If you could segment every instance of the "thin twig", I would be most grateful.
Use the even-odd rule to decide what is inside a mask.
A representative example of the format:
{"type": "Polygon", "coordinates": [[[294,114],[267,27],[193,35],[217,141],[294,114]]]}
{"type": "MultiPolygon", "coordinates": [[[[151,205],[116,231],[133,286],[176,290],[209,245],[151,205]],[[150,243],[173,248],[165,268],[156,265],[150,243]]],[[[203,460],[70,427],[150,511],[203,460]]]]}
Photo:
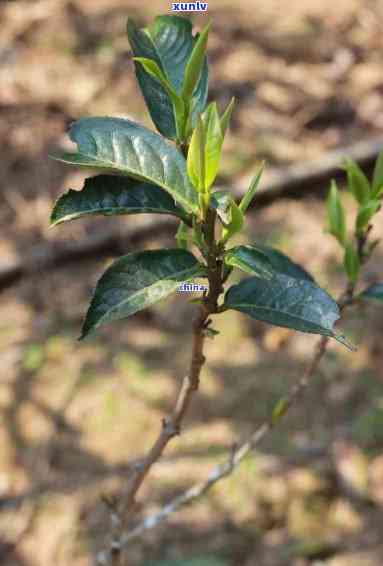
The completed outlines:
{"type": "Polygon", "coordinates": [[[205,304],[200,306],[198,313],[193,323],[193,338],[192,353],[189,371],[184,378],[171,415],[163,420],[160,433],[144,459],[137,463],[129,479],[126,490],[118,500],[108,500],[113,535],[110,546],[109,553],[110,560],[103,563],[115,565],[122,564],[122,533],[126,530],[130,515],[135,506],[136,495],[151,468],[161,457],[171,439],[180,434],[182,420],[190,405],[194,392],[198,390],[200,373],[205,360],[203,350],[205,335],[205,324],[210,312],[205,304]]]}
{"type": "MultiPolygon", "coordinates": [[[[120,540],[121,545],[126,547],[129,542],[141,536],[145,531],[153,529],[175,512],[193,500],[198,498],[203,495],[209,490],[219,481],[232,474],[243,460],[264,438],[279,421],[270,418],[261,424],[246,442],[242,444],[233,452],[231,452],[227,459],[221,464],[215,466],[208,475],[207,479],[196,484],[164,506],[159,512],[147,517],[133,529],[123,534],[120,540]]],[[[293,388],[284,403],[283,414],[294,404],[307,387],[313,374],[314,374],[325,352],[328,341],[328,337],[322,337],[317,344],[315,353],[311,362],[307,368],[303,376],[293,388]]]]}
{"type": "MultiPolygon", "coordinates": [[[[268,433],[279,423],[281,419],[298,400],[307,388],[321,361],[326,351],[329,340],[328,336],[322,336],[317,343],[311,360],[299,381],[292,388],[287,397],[283,398],[270,417],[257,428],[246,442],[232,449],[226,460],[212,469],[206,480],[197,483],[164,506],[160,511],[147,517],[134,528],[122,534],[119,541],[120,547],[125,548],[130,541],[139,537],[145,532],[154,528],[164,521],[172,514],[192,501],[202,496],[219,481],[231,475],[248,454],[255,449],[268,433]]],[[[338,301],[340,312],[343,313],[345,309],[353,304],[355,285],[348,283],[344,292],[340,297],[338,301]]],[[[361,258],[363,255],[365,242],[360,250],[361,258]]]]}
{"type": "Polygon", "coordinates": [[[188,373],[184,378],[173,410],[169,417],[163,419],[160,433],[146,456],[135,466],[134,470],[129,478],[126,490],[118,500],[106,499],[110,512],[112,531],[112,537],[109,550],[102,555],[101,563],[111,564],[115,566],[124,564],[122,537],[127,528],[131,513],[135,507],[136,495],[153,465],[159,460],[171,439],[180,434],[182,421],[191,403],[193,395],[198,389],[201,370],[205,362],[203,352],[206,330],[210,322],[209,316],[217,311],[217,302],[222,289],[222,266],[217,260],[215,237],[214,231],[216,216],[215,211],[209,211],[204,226],[206,243],[208,248],[207,267],[207,273],[209,281],[209,290],[198,310],[192,326],[193,333],[191,359],[188,373]]]}

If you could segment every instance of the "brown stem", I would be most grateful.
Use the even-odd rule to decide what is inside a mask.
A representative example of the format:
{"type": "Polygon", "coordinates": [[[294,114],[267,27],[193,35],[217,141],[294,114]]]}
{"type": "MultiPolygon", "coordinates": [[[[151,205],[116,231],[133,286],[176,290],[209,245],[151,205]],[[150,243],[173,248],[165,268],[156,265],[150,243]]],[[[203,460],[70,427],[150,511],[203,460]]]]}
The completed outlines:
{"type": "Polygon", "coordinates": [[[151,467],[161,456],[168,442],[174,437],[180,434],[181,423],[191,401],[193,393],[198,389],[200,372],[205,360],[203,355],[204,335],[204,328],[206,320],[209,316],[209,312],[204,305],[202,305],[193,323],[193,334],[192,353],[189,371],[188,375],[183,379],[179,393],[173,411],[169,417],[163,420],[161,432],[145,458],[137,467],[136,471],[131,478],[124,499],[123,512],[127,510],[133,506],[135,497],[138,491],[151,467]]]}
{"type": "MultiPolygon", "coordinates": [[[[322,336],[317,344],[311,361],[301,377],[285,398],[281,402],[276,413],[275,412],[257,428],[246,442],[233,449],[228,458],[224,463],[215,467],[211,472],[206,480],[196,484],[169,503],[156,514],[148,517],[130,531],[121,532],[119,542],[121,548],[126,547],[131,540],[141,535],[147,530],[153,528],[181,507],[207,492],[217,482],[232,473],[249,452],[255,448],[261,441],[276,425],[280,420],[296,402],[306,389],[317,370],[320,362],[326,351],[329,340],[327,336],[322,336]]],[[[341,313],[354,303],[355,284],[348,282],[345,290],[338,300],[339,309],[341,313]]],[[[364,263],[368,258],[365,253],[365,248],[367,244],[369,229],[365,237],[358,247],[360,262],[364,263]]],[[[219,280],[219,290],[222,283],[223,276],[221,270],[220,275],[216,282],[212,281],[213,287],[219,280]]]]}
{"type": "Polygon", "coordinates": [[[205,361],[203,353],[206,323],[210,313],[207,303],[199,307],[197,315],[193,322],[192,354],[188,373],[184,378],[172,412],[167,418],[163,419],[160,433],[147,454],[136,466],[129,480],[126,491],[118,502],[110,503],[113,535],[110,551],[110,563],[116,566],[124,566],[124,560],[121,543],[121,537],[127,526],[131,512],[135,506],[135,500],[137,493],[144,481],[151,468],[161,457],[169,441],[180,433],[182,420],[190,405],[194,392],[198,389],[201,369],[205,361]]]}
{"type": "Polygon", "coordinates": [[[125,492],[119,501],[107,501],[111,511],[111,518],[113,535],[108,559],[105,560],[115,566],[124,566],[124,560],[121,541],[123,533],[126,529],[131,513],[135,506],[136,495],[153,465],[160,459],[167,445],[171,439],[180,434],[182,421],[191,403],[193,395],[198,389],[201,370],[205,361],[203,352],[206,330],[209,323],[209,316],[217,312],[217,304],[222,288],[222,266],[217,260],[217,253],[215,239],[215,225],[216,217],[215,212],[209,212],[203,227],[208,248],[207,265],[207,272],[209,283],[209,291],[198,311],[192,325],[193,334],[191,360],[188,374],[184,378],[172,412],[167,418],[163,419],[160,433],[147,454],[136,466],[130,478],[125,492]]]}

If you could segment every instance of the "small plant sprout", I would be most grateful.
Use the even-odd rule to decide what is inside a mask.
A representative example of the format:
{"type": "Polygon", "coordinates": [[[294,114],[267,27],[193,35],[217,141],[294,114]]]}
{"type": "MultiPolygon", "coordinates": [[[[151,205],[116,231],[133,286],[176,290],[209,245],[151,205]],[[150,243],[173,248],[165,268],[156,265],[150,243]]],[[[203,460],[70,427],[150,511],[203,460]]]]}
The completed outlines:
{"type": "MultiPolygon", "coordinates": [[[[206,55],[210,23],[198,34],[193,34],[191,21],[177,16],[158,16],[150,27],[141,30],[130,18],[127,27],[137,80],[157,132],[128,119],[109,117],[87,117],[79,119],[70,128],[69,135],[78,150],[59,154],[55,158],[65,163],[99,171],[99,175],[87,178],[81,191],[70,190],[55,203],[51,218],[52,225],[92,215],[168,214],[179,220],[174,247],[131,252],[116,260],[103,274],[97,285],[82,327],[81,339],[89,336],[101,326],[137,313],[174,293],[185,283],[203,279],[206,290],[197,298],[192,326],[190,367],[183,381],[172,413],[164,420],[158,438],[130,475],[125,493],[118,501],[110,502],[113,519],[110,556],[120,554],[130,538],[128,527],[137,494],[152,465],[160,458],[169,441],[178,434],[194,393],[198,388],[201,370],[204,363],[204,343],[206,336],[215,337],[211,318],[232,309],[259,321],[321,336],[312,361],[290,396],[280,400],[269,419],[257,434],[231,454],[225,467],[213,471],[205,486],[166,509],[158,520],[154,518],[135,533],[140,533],[155,525],[172,511],[204,491],[213,483],[230,472],[271,427],[279,421],[315,372],[329,340],[334,339],[351,348],[344,336],[334,328],[344,309],[354,302],[362,266],[369,258],[377,242],[370,242],[371,223],[380,209],[383,190],[383,152],[379,157],[371,184],[357,165],[348,159],[345,164],[348,187],[358,206],[356,224],[352,231],[348,230],[345,212],[336,183],[331,184],[327,205],[329,230],[343,249],[347,288],[337,301],[302,267],[278,250],[258,241],[236,246],[232,238],[243,230],[244,218],[260,185],[264,164],[256,172],[247,192],[239,203],[229,191],[214,189],[223,148],[234,106],[234,99],[223,110],[213,101],[208,104],[208,64],[206,55]],[[234,269],[245,275],[240,282],[232,285],[229,280],[234,269]]],[[[357,299],[383,300],[383,281],[358,294],[357,299]]]]}

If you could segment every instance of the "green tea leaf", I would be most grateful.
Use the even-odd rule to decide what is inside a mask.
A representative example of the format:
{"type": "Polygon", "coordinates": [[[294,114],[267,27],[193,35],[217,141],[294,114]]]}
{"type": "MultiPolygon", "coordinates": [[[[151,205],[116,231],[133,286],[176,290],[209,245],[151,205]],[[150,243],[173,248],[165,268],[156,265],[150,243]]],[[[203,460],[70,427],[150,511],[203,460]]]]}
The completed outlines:
{"type": "Polygon", "coordinates": [[[231,205],[231,210],[230,212],[231,216],[231,220],[229,224],[223,228],[222,233],[222,243],[226,242],[236,234],[241,231],[244,223],[244,217],[242,212],[237,205],[233,199],[231,205]]]}
{"type": "Polygon", "coordinates": [[[327,210],[329,229],[330,233],[335,236],[341,245],[344,246],[346,241],[346,222],[344,210],[340,199],[338,190],[336,182],[333,180],[331,184],[329,195],[327,201],[327,210]]]}
{"type": "Polygon", "coordinates": [[[372,185],[372,195],[375,199],[379,197],[383,194],[383,151],[381,151],[377,159],[374,170],[372,185]]]}
{"type": "Polygon", "coordinates": [[[205,170],[206,172],[205,149],[205,130],[203,122],[200,117],[194,130],[190,143],[187,158],[187,171],[190,180],[199,193],[204,193],[206,190],[206,177],[205,170]]]}
{"type": "Polygon", "coordinates": [[[188,155],[188,169],[189,177],[198,191],[203,193],[208,192],[216,177],[219,169],[223,140],[220,121],[216,103],[212,102],[208,107],[202,118],[198,119],[196,127],[192,135],[188,155]]]}
{"type": "Polygon", "coordinates": [[[215,180],[219,170],[223,142],[223,138],[220,119],[218,113],[217,105],[214,101],[208,107],[203,116],[203,118],[205,129],[205,174],[206,178],[205,183],[207,190],[211,187],[215,180]]]}
{"type": "Polygon", "coordinates": [[[226,265],[238,268],[247,273],[266,279],[270,279],[276,275],[281,274],[297,279],[303,279],[314,283],[313,277],[305,270],[300,266],[291,260],[284,254],[278,250],[264,245],[255,244],[253,245],[243,245],[232,248],[226,252],[224,259],[226,265]]]}
{"type": "Polygon", "coordinates": [[[134,57],[134,61],[140,63],[148,74],[158,81],[167,93],[174,106],[176,126],[177,136],[178,139],[182,139],[182,135],[185,121],[186,120],[185,111],[185,106],[181,97],[180,98],[157,64],[152,60],[142,57],[134,57]]]}
{"type": "MultiPolygon", "coordinates": [[[[153,60],[165,75],[178,95],[180,96],[184,79],[186,66],[196,41],[192,34],[192,25],[190,21],[184,18],[171,15],[158,16],[153,25],[146,30],[139,29],[133,20],[129,19],[127,27],[128,37],[134,56],[153,60]]],[[[137,79],[154,123],[162,135],[171,139],[176,139],[177,135],[173,104],[167,92],[140,64],[136,63],[135,67],[137,79]]],[[[192,112],[191,122],[193,127],[199,114],[205,109],[208,89],[208,65],[205,57],[200,80],[195,88],[191,102],[192,112]]]]}
{"type": "Polygon", "coordinates": [[[348,184],[349,189],[358,203],[363,204],[367,202],[370,196],[370,185],[368,179],[358,165],[351,159],[347,159],[345,163],[346,170],[347,174],[348,184]]]}
{"type": "Polygon", "coordinates": [[[363,234],[363,233],[369,225],[370,221],[379,209],[380,209],[381,205],[380,200],[370,200],[365,204],[361,206],[358,212],[356,223],[356,230],[357,234],[363,234]]]}
{"type": "Polygon", "coordinates": [[[101,278],[98,283],[83,326],[81,338],[83,338],[102,324],[127,317],[159,301],[175,291],[180,283],[205,274],[205,269],[189,251],[177,249],[167,249],[138,252],[129,254],[120,258],[109,267],[101,278]]]}
{"type": "Polygon", "coordinates": [[[127,119],[102,117],[82,118],[70,128],[70,137],[77,145],[78,153],[64,153],[54,157],[59,160],[68,163],[88,167],[108,170],[140,180],[149,182],[159,186],[165,190],[189,212],[198,212],[198,196],[187,175],[185,159],[179,151],[168,143],[159,135],[127,119]]]}
{"type": "Polygon", "coordinates": [[[179,98],[176,92],[165,75],[156,62],[148,58],[142,57],[133,57],[133,61],[140,63],[144,67],[145,71],[158,81],[162,85],[164,89],[169,95],[171,99],[179,99],[179,98]]]}
{"type": "Polygon", "coordinates": [[[232,286],[227,292],[225,298],[225,305],[229,308],[245,313],[253,318],[279,326],[291,328],[299,331],[323,335],[336,338],[333,328],[340,315],[337,303],[322,289],[312,282],[304,279],[295,279],[279,273],[269,280],[252,277],[244,280],[237,285],[232,286]]]}
{"type": "Polygon", "coordinates": [[[355,284],[358,278],[360,269],[360,262],[358,253],[354,246],[353,242],[348,242],[345,247],[344,264],[345,269],[349,280],[354,284],[355,284]]]}
{"type": "Polygon", "coordinates": [[[263,161],[257,173],[253,179],[248,190],[242,199],[239,205],[240,210],[245,213],[248,207],[252,201],[258,187],[264,170],[265,164],[263,161]]]}
{"type": "Polygon", "coordinates": [[[376,283],[370,286],[362,292],[359,296],[359,298],[376,300],[382,302],[383,302],[383,282],[379,282],[381,283],[376,283]]]}
{"type": "Polygon", "coordinates": [[[58,199],[52,212],[50,225],[54,226],[64,222],[90,215],[118,215],[144,213],[154,213],[174,215],[190,223],[190,218],[184,210],[176,205],[172,197],[162,189],[148,183],[143,183],[124,177],[108,175],[100,175],[85,179],[84,188],[80,191],[70,190],[58,199]]]}
{"type": "Polygon", "coordinates": [[[223,137],[225,137],[225,135],[230,123],[232,113],[234,108],[235,102],[235,97],[232,97],[232,98],[226,109],[223,114],[220,120],[221,124],[221,128],[223,137]]]}
{"type": "Polygon", "coordinates": [[[182,91],[182,96],[184,101],[188,101],[191,97],[201,76],[206,56],[206,50],[210,26],[210,22],[202,31],[199,35],[191,53],[185,69],[185,74],[182,91]]]}

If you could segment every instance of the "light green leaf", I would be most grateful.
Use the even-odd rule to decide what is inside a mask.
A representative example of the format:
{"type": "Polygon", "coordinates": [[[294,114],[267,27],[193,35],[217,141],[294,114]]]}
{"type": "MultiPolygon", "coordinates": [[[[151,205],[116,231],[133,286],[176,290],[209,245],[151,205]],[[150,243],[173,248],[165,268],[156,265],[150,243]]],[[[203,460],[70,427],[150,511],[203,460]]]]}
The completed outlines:
{"type": "Polygon", "coordinates": [[[124,177],[108,175],[99,175],[85,180],[84,188],[80,191],[69,190],[66,194],[59,198],[54,207],[51,217],[51,225],[54,226],[64,222],[90,215],[118,215],[144,213],[151,213],[170,214],[178,217],[190,223],[190,218],[184,210],[176,205],[172,197],[159,187],[147,183],[143,183],[124,177]]]}
{"type": "Polygon", "coordinates": [[[239,208],[237,204],[233,200],[231,204],[231,220],[229,224],[223,228],[222,233],[222,243],[226,242],[236,234],[241,231],[244,223],[244,217],[242,212],[239,208]]]}
{"type": "Polygon", "coordinates": [[[370,286],[359,295],[359,298],[376,300],[382,302],[383,302],[383,282],[379,282],[381,283],[376,283],[370,286]]]}
{"type": "Polygon", "coordinates": [[[206,177],[205,181],[205,185],[208,190],[214,182],[219,170],[223,141],[223,137],[221,128],[221,124],[216,103],[212,102],[208,107],[203,116],[203,120],[205,129],[205,173],[206,177]]]}
{"type": "Polygon", "coordinates": [[[304,279],[295,279],[279,273],[269,280],[252,277],[244,280],[237,285],[232,286],[226,294],[225,299],[226,307],[246,313],[253,318],[279,326],[290,328],[300,331],[337,338],[334,332],[334,324],[340,315],[337,303],[322,289],[312,282],[304,279]]]}
{"type": "Polygon", "coordinates": [[[191,139],[188,155],[188,169],[189,177],[198,191],[204,193],[208,192],[216,177],[219,169],[223,140],[222,132],[216,103],[212,102],[208,107],[202,118],[199,118],[191,139]]]}
{"type": "Polygon", "coordinates": [[[380,200],[369,200],[366,204],[361,206],[358,212],[356,223],[356,230],[357,234],[363,234],[363,233],[369,225],[370,221],[379,209],[380,209],[381,205],[380,200]]]}
{"type": "Polygon", "coordinates": [[[242,229],[244,221],[244,217],[238,206],[235,202],[231,194],[227,191],[214,191],[211,196],[210,205],[212,209],[216,210],[217,214],[223,225],[221,244],[223,244],[242,229]]]}
{"type": "Polygon", "coordinates": [[[330,233],[335,236],[341,245],[344,246],[346,241],[346,222],[344,210],[340,199],[338,190],[336,182],[333,180],[331,184],[329,195],[327,201],[327,212],[329,228],[330,233]]]}
{"type": "Polygon", "coordinates": [[[135,57],[133,61],[140,63],[148,74],[158,81],[167,93],[174,106],[177,135],[177,139],[182,139],[184,125],[186,117],[185,114],[185,106],[181,97],[179,96],[155,61],[142,57],[135,57]]]}
{"type": "Polygon", "coordinates": [[[347,174],[348,184],[349,189],[358,203],[363,204],[367,202],[370,196],[370,185],[368,179],[358,165],[354,161],[350,159],[346,159],[345,166],[347,174]]]}
{"type": "Polygon", "coordinates": [[[225,135],[230,123],[232,113],[234,108],[235,102],[235,97],[232,97],[232,98],[226,109],[223,114],[220,120],[221,122],[221,128],[223,137],[225,137],[225,135]]]}
{"type": "MultiPolygon", "coordinates": [[[[171,15],[158,16],[153,25],[146,30],[139,29],[133,20],[129,19],[127,28],[129,41],[131,45],[134,56],[153,60],[163,72],[176,92],[180,96],[184,78],[186,66],[196,41],[192,34],[192,25],[190,21],[184,18],[171,15]]],[[[173,103],[164,89],[141,65],[136,63],[135,66],[137,78],[151,116],[158,130],[165,136],[171,139],[176,139],[176,126],[173,103]]],[[[194,91],[191,105],[193,110],[192,125],[194,126],[197,117],[204,109],[206,105],[208,86],[208,68],[206,57],[205,59],[200,80],[194,91]]]]}
{"type": "Polygon", "coordinates": [[[313,277],[304,269],[278,250],[264,245],[254,244],[256,245],[243,245],[232,248],[226,252],[224,259],[227,266],[238,268],[245,272],[264,279],[270,279],[276,275],[281,274],[297,279],[303,279],[314,283],[313,277]]]}
{"type": "Polygon", "coordinates": [[[202,31],[199,35],[190,56],[185,69],[185,76],[183,84],[182,95],[184,101],[188,101],[191,97],[201,76],[206,56],[206,50],[210,26],[210,22],[202,31]]]}
{"type": "Polygon", "coordinates": [[[205,275],[205,269],[189,251],[176,249],[167,249],[138,252],[129,254],[120,258],[109,267],[101,278],[98,283],[83,326],[81,338],[83,338],[103,324],[129,316],[148,307],[166,297],[177,289],[180,282],[186,281],[205,275]]]}
{"type": "Polygon", "coordinates": [[[356,283],[359,275],[360,267],[360,262],[358,253],[354,246],[353,242],[348,242],[345,247],[344,264],[345,269],[349,280],[354,284],[356,283]]]}
{"type": "Polygon", "coordinates": [[[258,171],[252,181],[246,193],[242,199],[239,205],[240,209],[244,214],[252,201],[257,190],[265,167],[265,162],[262,162],[260,167],[258,171]]]}
{"type": "Polygon", "coordinates": [[[383,151],[381,151],[377,159],[374,170],[372,186],[372,196],[376,198],[380,197],[383,193],[383,151]]]}
{"type": "Polygon", "coordinates": [[[70,128],[70,137],[77,145],[78,153],[64,153],[54,157],[59,160],[67,163],[94,168],[110,170],[142,181],[146,181],[159,186],[165,190],[189,212],[198,212],[198,196],[187,175],[185,159],[179,151],[168,143],[159,135],[129,120],[118,118],[94,117],[80,119],[70,128]]]}
{"type": "Polygon", "coordinates": [[[206,189],[206,177],[205,170],[206,172],[205,150],[205,128],[201,117],[199,117],[190,142],[187,158],[187,170],[190,180],[199,193],[205,193],[206,189]]]}
{"type": "Polygon", "coordinates": [[[147,73],[157,80],[163,87],[169,95],[173,102],[173,98],[178,100],[179,98],[176,92],[165,75],[156,62],[150,59],[143,57],[133,57],[134,61],[139,63],[143,66],[147,73]]]}

